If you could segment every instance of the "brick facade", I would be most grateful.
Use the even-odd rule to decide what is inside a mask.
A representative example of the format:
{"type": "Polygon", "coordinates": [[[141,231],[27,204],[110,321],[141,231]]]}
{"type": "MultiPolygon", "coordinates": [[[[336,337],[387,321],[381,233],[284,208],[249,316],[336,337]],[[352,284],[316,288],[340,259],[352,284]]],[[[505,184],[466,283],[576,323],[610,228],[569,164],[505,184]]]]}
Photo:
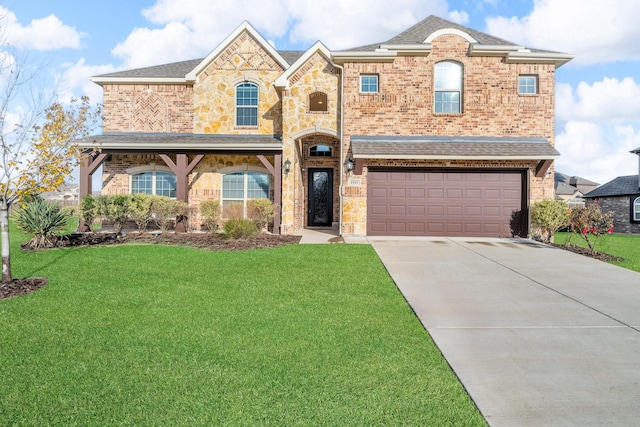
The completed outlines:
{"type": "MultiPolygon", "coordinates": [[[[282,174],[281,233],[294,233],[308,226],[309,168],[327,168],[333,171],[333,220],[345,235],[366,235],[367,195],[367,174],[370,167],[485,169],[523,170],[528,178],[528,202],[554,197],[552,173],[536,179],[537,160],[365,160],[361,173],[347,173],[344,168],[346,160],[352,158],[351,137],[357,135],[380,136],[434,136],[529,137],[542,138],[554,145],[554,84],[555,64],[550,61],[509,63],[503,55],[472,56],[470,41],[456,34],[443,34],[431,40],[429,53],[399,53],[391,59],[366,59],[335,61],[330,52],[318,43],[289,69],[254,30],[247,26],[199,66],[196,78],[181,82],[143,84],[135,80],[118,83],[114,80],[104,81],[104,132],[171,133],[235,135],[280,135],[282,142],[282,161],[291,165],[291,171],[282,174]],[[445,60],[458,62],[463,68],[462,113],[438,114],[434,112],[434,65],[445,60]],[[259,90],[257,127],[236,127],[236,85],[246,82],[257,84],[259,90]],[[518,95],[518,75],[535,75],[538,79],[537,94],[518,95]],[[379,92],[360,93],[360,74],[376,74],[379,78],[379,92]],[[310,156],[310,148],[318,145],[331,146],[332,156],[310,156]],[[327,107],[313,112],[310,107],[310,99],[318,93],[327,107]]],[[[202,200],[221,199],[223,174],[243,170],[268,171],[254,153],[249,155],[235,154],[206,155],[189,177],[188,202],[194,211],[202,200]]],[[[129,169],[139,167],[165,167],[161,157],[154,155],[114,154],[103,164],[104,193],[125,193],[131,190],[129,169]]],[[[273,164],[275,157],[271,154],[267,159],[273,164]]]]}
{"type": "Polygon", "coordinates": [[[640,222],[631,222],[632,213],[632,209],[631,209],[633,202],[640,194],[635,194],[637,195],[610,197],[602,197],[598,199],[602,212],[612,212],[613,216],[615,233],[636,234],[640,233],[640,222]]]}

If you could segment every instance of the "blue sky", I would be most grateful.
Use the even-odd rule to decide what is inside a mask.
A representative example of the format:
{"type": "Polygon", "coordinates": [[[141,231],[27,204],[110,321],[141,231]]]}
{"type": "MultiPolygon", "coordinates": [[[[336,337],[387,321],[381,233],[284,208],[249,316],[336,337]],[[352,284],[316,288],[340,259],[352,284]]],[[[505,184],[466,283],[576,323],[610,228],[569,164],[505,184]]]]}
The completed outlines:
{"type": "Polygon", "coordinates": [[[556,162],[556,170],[603,183],[617,176],[638,173],[638,159],[628,151],[640,146],[640,42],[640,26],[635,22],[640,13],[640,2],[627,0],[442,0],[326,0],[322,2],[302,2],[298,0],[130,0],[4,0],[0,5],[0,28],[5,29],[0,44],[0,55],[9,41],[17,54],[43,66],[45,86],[58,91],[62,100],[85,94],[98,103],[102,100],[100,87],[88,81],[89,76],[120,70],[201,57],[205,56],[244,20],[248,21],[279,49],[306,49],[319,39],[331,49],[341,49],[385,40],[432,14],[528,47],[565,52],[576,55],[575,59],[558,70],[556,76],[556,146],[563,156],[556,162]]]}

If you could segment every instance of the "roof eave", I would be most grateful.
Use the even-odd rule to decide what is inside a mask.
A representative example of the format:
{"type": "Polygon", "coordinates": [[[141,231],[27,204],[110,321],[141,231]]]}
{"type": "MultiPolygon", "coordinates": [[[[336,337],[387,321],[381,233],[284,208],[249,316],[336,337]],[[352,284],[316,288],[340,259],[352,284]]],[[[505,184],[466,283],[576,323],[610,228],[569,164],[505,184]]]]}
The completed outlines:
{"type": "Polygon", "coordinates": [[[392,154],[357,154],[353,153],[353,158],[368,159],[406,160],[515,160],[537,161],[542,160],[556,160],[561,156],[557,155],[544,155],[500,156],[496,155],[492,156],[477,155],[477,156],[470,155],[466,156],[454,155],[414,155],[392,154]]]}
{"type": "Polygon", "coordinates": [[[381,53],[386,51],[390,51],[395,52],[400,54],[427,55],[431,53],[432,48],[432,44],[428,43],[422,43],[420,44],[384,44],[380,45],[380,49],[376,51],[381,53]]]}
{"type": "Polygon", "coordinates": [[[351,51],[353,52],[333,52],[331,56],[333,61],[339,64],[347,62],[392,62],[397,56],[397,52],[391,51],[358,52],[351,51]]]}
{"type": "Polygon", "coordinates": [[[509,63],[553,63],[558,68],[568,62],[575,57],[574,55],[564,54],[565,53],[542,52],[528,52],[516,51],[507,53],[506,62],[509,63]]]}
{"type": "Polygon", "coordinates": [[[288,89],[289,87],[289,80],[293,74],[299,70],[301,66],[309,60],[317,51],[327,58],[327,60],[331,62],[331,53],[329,50],[322,42],[318,41],[309,49],[296,61],[281,75],[277,78],[274,84],[277,87],[288,89]]]}
{"type": "Polygon", "coordinates": [[[181,84],[194,83],[184,78],[174,78],[152,77],[103,77],[97,76],[95,77],[90,77],[89,80],[101,86],[105,84],[181,84]]]}

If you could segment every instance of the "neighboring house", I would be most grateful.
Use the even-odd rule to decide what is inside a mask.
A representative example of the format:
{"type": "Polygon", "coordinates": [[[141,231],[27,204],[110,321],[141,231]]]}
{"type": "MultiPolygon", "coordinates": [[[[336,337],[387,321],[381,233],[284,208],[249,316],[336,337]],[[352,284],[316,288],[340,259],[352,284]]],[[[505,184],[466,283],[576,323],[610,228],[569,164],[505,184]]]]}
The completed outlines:
{"type": "MultiPolygon", "coordinates": [[[[583,196],[588,201],[597,201],[600,207],[603,212],[612,212],[614,221],[614,230],[618,233],[640,233],[640,169],[638,174],[618,177],[598,187],[583,196]]],[[[630,152],[635,154],[640,155],[640,147],[630,152]]]]}
{"type": "Polygon", "coordinates": [[[556,199],[565,201],[571,207],[585,206],[583,196],[597,187],[599,184],[577,176],[570,176],[556,171],[554,174],[555,180],[555,189],[556,199]]]}
{"type": "Polygon", "coordinates": [[[320,41],[304,52],[277,51],[249,23],[243,23],[205,58],[102,75],[91,78],[104,89],[104,133],[81,143],[91,154],[81,166],[81,195],[91,192],[91,174],[103,164],[103,194],[138,192],[162,194],[186,201],[194,208],[203,200],[219,199],[224,207],[253,198],[271,198],[280,208],[274,222],[274,233],[293,234],[307,227],[336,227],[342,235],[527,236],[529,227],[528,210],[532,201],[554,198],[554,181],[548,172],[559,154],[554,147],[554,71],[573,57],[567,54],[531,49],[431,16],[385,42],[342,51],[330,51],[320,41]]]}
{"type": "Polygon", "coordinates": [[[79,198],[79,185],[76,183],[67,183],[62,185],[58,191],[54,192],[50,192],[42,193],[41,197],[49,201],[54,201],[60,203],[64,205],[77,205],[79,198]]]}

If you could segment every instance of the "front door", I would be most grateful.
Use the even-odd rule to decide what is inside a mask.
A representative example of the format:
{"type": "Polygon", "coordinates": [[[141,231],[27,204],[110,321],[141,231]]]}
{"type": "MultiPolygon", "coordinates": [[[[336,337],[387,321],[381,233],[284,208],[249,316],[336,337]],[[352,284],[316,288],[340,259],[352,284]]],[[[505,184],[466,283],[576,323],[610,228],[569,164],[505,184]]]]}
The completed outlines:
{"type": "Polygon", "coordinates": [[[331,226],[333,221],[333,169],[309,169],[308,214],[308,226],[331,226]]]}

